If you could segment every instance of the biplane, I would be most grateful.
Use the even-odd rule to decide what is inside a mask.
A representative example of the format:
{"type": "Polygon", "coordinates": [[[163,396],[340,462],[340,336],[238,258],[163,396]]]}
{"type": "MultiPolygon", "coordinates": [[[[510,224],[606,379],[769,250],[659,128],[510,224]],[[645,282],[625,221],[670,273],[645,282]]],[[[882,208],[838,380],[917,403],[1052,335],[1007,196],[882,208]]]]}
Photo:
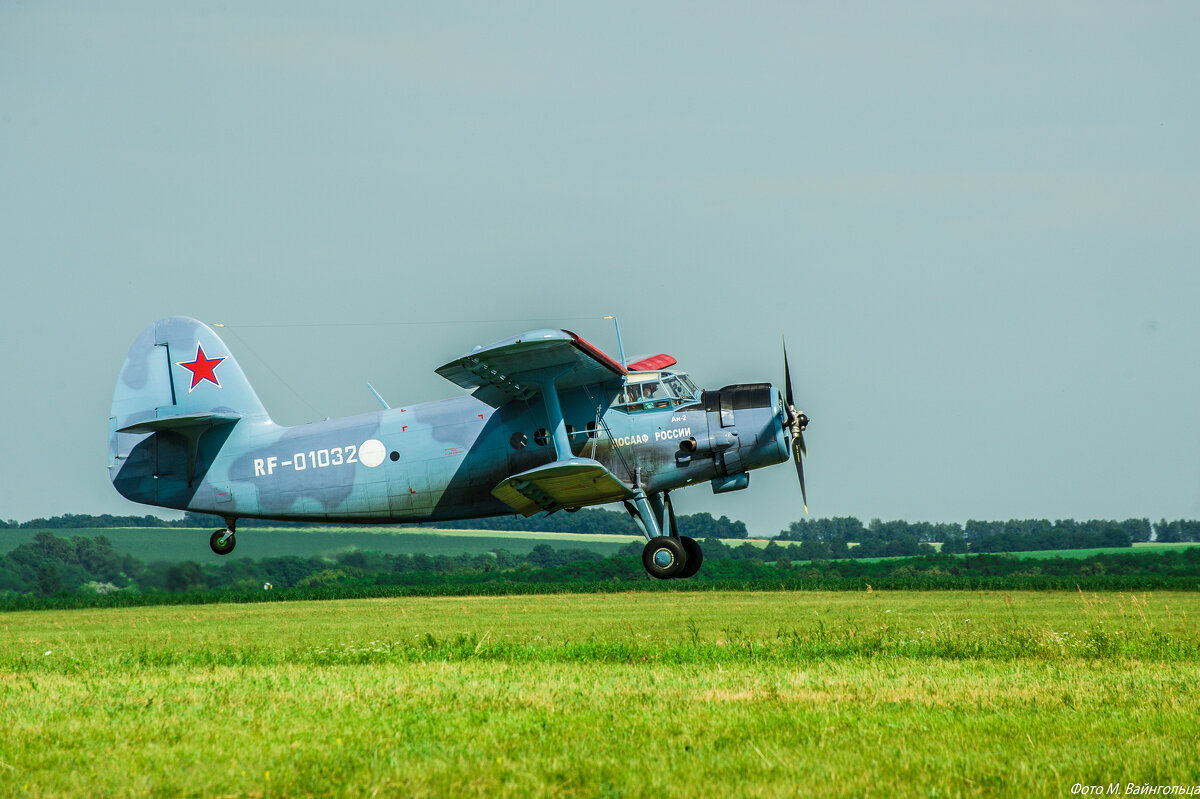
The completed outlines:
{"type": "Polygon", "coordinates": [[[148,326],[133,342],[116,385],[109,422],[109,472],[117,492],[138,503],[218,515],[227,526],[210,534],[211,550],[223,555],[233,551],[238,518],[365,524],[450,521],[510,514],[531,515],[621,502],[647,540],[642,556],[646,572],[658,579],[693,577],[704,557],[698,542],[679,534],[670,492],[707,482],[715,494],[747,488],[752,470],[794,459],[803,498],[806,415],[795,408],[785,348],[783,391],[766,382],[703,390],[665,354],[620,363],[574,333],[559,329],[534,330],[466,352],[435,371],[470,394],[415,405],[387,407],[359,415],[294,426],[280,426],[271,419],[232,354],[212,327],[188,317],[169,317],[148,326]]]}

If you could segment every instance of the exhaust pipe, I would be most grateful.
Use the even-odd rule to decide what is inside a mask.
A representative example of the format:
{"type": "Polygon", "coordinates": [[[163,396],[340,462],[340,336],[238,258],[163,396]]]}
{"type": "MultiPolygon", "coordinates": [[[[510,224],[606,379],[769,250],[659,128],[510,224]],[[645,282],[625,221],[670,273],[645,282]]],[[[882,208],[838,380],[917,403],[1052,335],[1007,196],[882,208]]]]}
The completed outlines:
{"type": "Polygon", "coordinates": [[[701,441],[694,437],[690,437],[680,441],[680,449],[689,454],[702,453],[720,453],[737,446],[738,442],[737,432],[724,430],[701,441]]]}

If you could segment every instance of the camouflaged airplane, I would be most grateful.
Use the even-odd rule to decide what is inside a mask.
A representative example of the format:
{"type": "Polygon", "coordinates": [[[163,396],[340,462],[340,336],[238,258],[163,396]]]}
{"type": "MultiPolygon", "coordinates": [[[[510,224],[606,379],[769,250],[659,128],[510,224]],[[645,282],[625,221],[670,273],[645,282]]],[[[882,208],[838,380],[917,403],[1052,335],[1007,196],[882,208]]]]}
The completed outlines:
{"type": "Polygon", "coordinates": [[[696,541],[678,533],[670,491],[708,481],[716,494],[747,488],[751,470],[794,458],[803,497],[803,432],[809,419],[795,408],[785,350],[785,394],[768,383],[729,386],[701,392],[670,355],[658,355],[624,366],[571,332],[555,329],[535,330],[473,350],[436,370],[472,395],[402,407],[389,407],[356,416],[288,427],[273,423],[227,346],[207,324],[188,318],[171,316],[147,327],[132,344],[115,389],[109,424],[109,471],[116,490],[139,503],[219,515],[228,526],[211,534],[212,551],[225,555],[233,549],[238,518],[369,524],[437,521],[566,510],[621,501],[647,539],[642,558],[647,573],[659,579],[690,577],[698,572],[704,555],[696,541]]]}

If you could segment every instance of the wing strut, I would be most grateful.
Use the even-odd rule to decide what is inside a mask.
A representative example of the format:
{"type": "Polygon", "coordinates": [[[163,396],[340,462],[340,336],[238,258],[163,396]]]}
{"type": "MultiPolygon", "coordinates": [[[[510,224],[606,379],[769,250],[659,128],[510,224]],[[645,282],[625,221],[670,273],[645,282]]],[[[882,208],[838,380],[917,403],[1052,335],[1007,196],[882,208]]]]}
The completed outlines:
{"type": "Polygon", "coordinates": [[[555,382],[565,371],[561,369],[547,369],[534,375],[544,400],[548,421],[551,426],[556,458],[553,462],[510,476],[492,490],[492,494],[517,512],[527,516],[540,511],[552,512],[561,509],[635,498],[635,492],[625,485],[603,465],[594,459],[573,456],[555,382]]]}
{"type": "Polygon", "coordinates": [[[561,461],[572,457],[570,444],[566,429],[566,425],[559,400],[556,382],[561,372],[557,372],[548,375],[546,379],[541,383],[541,392],[543,396],[548,419],[552,429],[552,434],[556,450],[556,459],[561,461]]]}

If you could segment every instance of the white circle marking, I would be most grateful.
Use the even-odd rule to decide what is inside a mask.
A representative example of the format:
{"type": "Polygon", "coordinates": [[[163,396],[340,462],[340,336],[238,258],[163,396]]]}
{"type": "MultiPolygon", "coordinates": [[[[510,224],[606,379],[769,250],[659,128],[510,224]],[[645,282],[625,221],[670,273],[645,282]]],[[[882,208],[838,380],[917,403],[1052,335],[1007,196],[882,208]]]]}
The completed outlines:
{"type": "Polygon", "coordinates": [[[379,466],[384,460],[386,455],[386,449],[380,440],[370,439],[363,442],[360,446],[358,452],[359,461],[366,466],[371,468],[379,466]]]}

